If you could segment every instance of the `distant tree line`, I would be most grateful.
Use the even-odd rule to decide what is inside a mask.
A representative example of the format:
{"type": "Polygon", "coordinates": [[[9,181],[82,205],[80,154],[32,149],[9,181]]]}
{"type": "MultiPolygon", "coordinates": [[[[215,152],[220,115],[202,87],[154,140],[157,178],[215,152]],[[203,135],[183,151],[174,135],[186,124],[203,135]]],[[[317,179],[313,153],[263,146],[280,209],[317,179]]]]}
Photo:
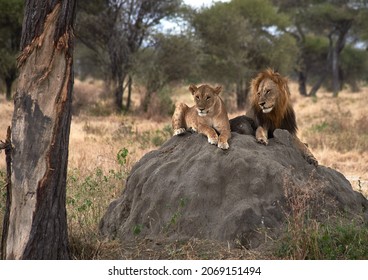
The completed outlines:
{"type": "MultiPolygon", "coordinates": [[[[324,86],[336,96],[343,87],[348,86],[354,91],[358,91],[361,84],[368,80],[368,53],[367,49],[368,37],[368,0],[305,0],[301,1],[285,0],[234,0],[225,3],[217,2],[210,7],[197,10],[183,4],[182,0],[80,0],[77,7],[75,68],[76,74],[82,78],[89,76],[104,79],[114,99],[117,110],[130,110],[132,84],[139,84],[145,88],[142,105],[143,111],[148,108],[152,95],[172,83],[183,81],[188,83],[204,81],[223,84],[227,89],[236,92],[238,108],[244,107],[250,79],[260,70],[266,67],[271,67],[285,75],[289,75],[298,81],[300,94],[304,96],[315,96],[320,87],[324,86]],[[175,21],[181,26],[180,30],[169,32],[162,31],[163,20],[175,21]]],[[[8,99],[12,83],[15,78],[15,59],[19,42],[23,0],[0,0],[0,76],[6,85],[8,99]]]]}

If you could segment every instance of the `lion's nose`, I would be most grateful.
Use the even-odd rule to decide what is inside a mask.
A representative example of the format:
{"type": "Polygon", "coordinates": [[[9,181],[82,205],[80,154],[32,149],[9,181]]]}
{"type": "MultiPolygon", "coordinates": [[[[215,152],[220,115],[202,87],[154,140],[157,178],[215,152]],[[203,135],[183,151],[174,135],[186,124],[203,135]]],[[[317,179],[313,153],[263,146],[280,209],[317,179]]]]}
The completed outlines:
{"type": "Polygon", "coordinates": [[[259,104],[262,108],[264,106],[266,102],[259,102],[259,104]]]}

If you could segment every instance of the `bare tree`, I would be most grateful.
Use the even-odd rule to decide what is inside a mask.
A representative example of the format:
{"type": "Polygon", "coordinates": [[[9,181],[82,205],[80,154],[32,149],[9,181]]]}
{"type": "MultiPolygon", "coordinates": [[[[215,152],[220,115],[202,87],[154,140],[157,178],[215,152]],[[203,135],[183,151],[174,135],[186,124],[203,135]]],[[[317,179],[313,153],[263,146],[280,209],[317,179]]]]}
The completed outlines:
{"type": "Polygon", "coordinates": [[[14,112],[12,120],[12,165],[11,182],[8,182],[8,196],[9,206],[6,212],[4,222],[4,235],[2,241],[2,259],[68,259],[69,257],[65,200],[66,194],[66,182],[69,136],[71,117],[71,98],[73,82],[73,23],[75,16],[76,0],[26,0],[21,43],[21,53],[18,59],[18,65],[20,72],[17,89],[14,99],[14,112]]]}

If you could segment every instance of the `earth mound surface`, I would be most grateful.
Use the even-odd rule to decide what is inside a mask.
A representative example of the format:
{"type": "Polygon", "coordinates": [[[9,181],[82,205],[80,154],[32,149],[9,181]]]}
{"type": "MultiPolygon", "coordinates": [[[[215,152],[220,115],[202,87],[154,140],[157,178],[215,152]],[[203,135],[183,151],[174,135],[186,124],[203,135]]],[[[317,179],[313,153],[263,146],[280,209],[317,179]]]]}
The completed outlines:
{"type": "Polygon", "coordinates": [[[351,185],[342,174],[332,169],[322,166],[315,167],[305,161],[297,148],[293,146],[291,135],[286,130],[276,130],[267,147],[256,142],[254,136],[232,133],[229,150],[224,151],[214,145],[210,145],[204,135],[187,133],[182,136],[174,136],[158,149],[147,154],[133,167],[122,196],[111,203],[100,223],[100,232],[108,238],[126,240],[138,237],[156,239],[164,237],[177,240],[191,238],[212,239],[239,243],[248,248],[258,247],[265,239],[265,231],[270,235],[277,235],[283,231],[287,217],[298,211],[305,211],[317,219],[322,219],[340,212],[346,215],[359,215],[368,222],[368,201],[360,193],[353,191],[351,185]]]}

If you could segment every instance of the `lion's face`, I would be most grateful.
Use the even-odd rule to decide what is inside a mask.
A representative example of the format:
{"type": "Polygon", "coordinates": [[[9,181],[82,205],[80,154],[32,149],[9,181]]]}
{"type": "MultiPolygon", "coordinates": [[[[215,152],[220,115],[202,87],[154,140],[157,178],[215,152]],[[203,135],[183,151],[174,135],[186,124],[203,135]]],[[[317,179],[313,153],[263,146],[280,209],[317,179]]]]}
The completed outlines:
{"type": "Polygon", "coordinates": [[[270,113],[274,108],[277,104],[278,99],[280,95],[280,91],[278,86],[270,79],[264,79],[259,85],[257,93],[258,97],[258,104],[261,109],[263,113],[270,113]]]}
{"type": "Polygon", "coordinates": [[[189,88],[193,96],[195,102],[195,106],[199,116],[203,117],[206,116],[212,112],[214,105],[216,102],[218,96],[221,91],[221,87],[219,87],[213,88],[208,85],[202,85],[197,88],[195,85],[191,85],[189,88]]]}

